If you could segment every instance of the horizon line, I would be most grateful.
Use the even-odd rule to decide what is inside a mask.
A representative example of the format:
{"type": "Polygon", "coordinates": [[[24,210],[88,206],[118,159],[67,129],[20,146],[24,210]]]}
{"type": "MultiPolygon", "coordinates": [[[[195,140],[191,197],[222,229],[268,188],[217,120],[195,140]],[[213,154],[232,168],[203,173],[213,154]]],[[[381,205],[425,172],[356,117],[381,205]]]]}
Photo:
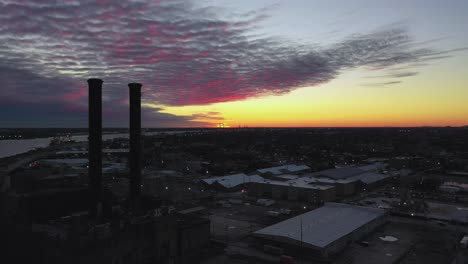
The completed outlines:
{"type": "MultiPolygon", "coordinates": [[[[468,123],[467,125],[451,126],[452,125],[440,126],[433,126],[429,125],[423,126],[289,126],[291,127],[283,126],[246,126],[220,127],[142,127],[142,129],[219,129],[217,130],[223,129],[227,130],[234,129],[286,129],[299,129],[313,129],[336,128],[391,128],[464,128],[468,127],[468,123]]],[[[0,129],[90,129],[87,127],[0,127],[0,129]]],[[[127,127],[102,127],[102,129],[130,129],[127,127]]]]}

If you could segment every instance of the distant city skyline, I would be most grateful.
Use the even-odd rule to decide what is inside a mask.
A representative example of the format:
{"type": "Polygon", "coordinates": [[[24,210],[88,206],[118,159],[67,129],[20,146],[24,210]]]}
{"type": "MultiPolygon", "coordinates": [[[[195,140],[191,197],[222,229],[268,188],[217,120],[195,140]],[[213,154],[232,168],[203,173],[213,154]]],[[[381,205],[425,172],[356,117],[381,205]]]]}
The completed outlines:
{"type": "Polygon", "coordinates": [[[24,1],[0,0],[0,76],[3,82],[0,97],[0,127],[87,127],[87,78],[103,78],[103,121],[105,127],[128,127],[128,82],[143,82],[143,127],[215,127],[222,123],[226,127],[375,127],[468,126],[468,76],[466,72],[468,37],[466,33],[468,2],[463,0],[439,1],[434,0],[352,1],[339,0],[325,1],[294,0],[285,2],[262,0],[257,1],[181,0],[139,1],[24,1]]]}

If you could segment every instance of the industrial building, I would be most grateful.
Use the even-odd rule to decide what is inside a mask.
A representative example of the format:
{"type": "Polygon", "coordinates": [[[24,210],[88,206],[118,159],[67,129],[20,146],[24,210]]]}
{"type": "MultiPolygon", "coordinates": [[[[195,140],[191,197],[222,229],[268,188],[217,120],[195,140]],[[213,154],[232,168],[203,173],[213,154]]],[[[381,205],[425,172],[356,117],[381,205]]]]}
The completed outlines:
{"type": "Polygon", "coordinates": [[[352,195],[363,189],[375,187],[384,182],[391,176],[377,172],[385,166],[382,162],[356,167],[335,168],[312,173],[308,172],[311,169],[305,165],[286,165],[256,170],[260,175],[255,174],[249,175],[242,173],[227,176],[206,178],[201,180],[203,185],[210,188],[221,191],[238,191],[242,189],[247,190],[250,196],[261,197],[294,201],[301,201],[319,205],[324,202],[333,201],[337,198],[352,195]]]}
{"type": "Polygon", "coordinates": [[[302,184],[323,185],[327,186],[331,186],[335,187],[335,193],[336,197],[342,197],[350,195],[356,193],[356,189],[358,184],[357,180],[353,179],[340,179],[336,180],[328,178],[310,176],[313,174],[306,174],[301,176],[293,175],[280,175],[275,178],[286,179],[293,182],[299,182],[302,184]]]}
{"type": "Polygon", "coordinates": [[[325,203],[324,206],[257,231],[253,233],[254,237],[258,238],[259,245],[263,245],[263,247],[274,247],[288,255],[292,256],[301,255],[311,259],[329,259],[342,250],[350,243],[358,240],[382,224],[386,221],[386,214],[384,210],[375,208],[369,208],[337,203],[325,203]]]}
{"type": "MultiPolygon", "coordinates": [[[[8,252],[7,259],[8,263],[137,263],[196,263],[202,251],[210,242],[210,220],[188,215],[178,214],[169,200],[160,199],[142,193],[141,106],[141,84],[135,83],[129,84],[130,100],[130,122],[129,171],[126,178],[103,177],[107,167],[103,165],[102,134],[102,79],[89,79],[89,138],[88,159],[53,159],[41,160],[45,165],[62,167],[67,166],[89,166],[86,182],[71,181],[66,184],[55,184],[57,177],[46,178],[46,184],[27,184],[29,188],[17,189],[13,186],[14,192],[11,192],[12,208],[10,215],[14,217],[5,235],[15,251],[8,252]],[[126,183],[125,197],[120,198],[112,192],[112,184],[123,178],[126,183]]],[[[111,165],[110,172],[121,167],[111,165]]],[[[61,178],[73,179],[75,175],[61,178]]]]}
{"type": "Polygon", "coordinates": [[[304,181],[304,178],[293,175],[283,175],[271,178],[266,178],[256,175],[247,175],[242,173],[240,174],[231,175],[220,177],[207,178],[200,181],[205,185],[213,189],[224,191],[236,191],[242,188],[248,191],[248,195],[256,197],[264,197],[294,201],[301,201],[316,204],[320,204],[327,201],[331,201],[335,199],[335,189],[333,185],[315,184],[312,182],[304,181]]]}
{"type": "Polygon", "coordinates": [[[255,172],[263,176],[264,175],[266,176],[271,175],[292,174],[297,174],[306,172],[310,170],[310,167],[309,167],[305,165],[287,164],[289,165],[284,165],[275,167],[260,169],[259,169],[255,172]]]}
{"type": "Polygon", "coordinates": [[[301,201],[318,205],[328,201],[333,201],[335,198],[335,188],[331,185],[324,185],[312,184],[301,181],[296,181],[292,180],[286,181],[265,180],[263,181],[250,183],[248,190],[248,195],[258,197],[263,197],[293,201],[301,201]]]}
{"type": "Polygon", "coordinates": [[[219,177],[213,177],[204,179],[200,182],[205,185],[217,190],[228,191],[236,191],[243,187],[244,185],[249,184],[253,182],[263,182],[264,178],[260,176],[256,175],[248,175],[241,173],[237,174],[219,177]]]}
{"type": "Polygon", "coordinates": [[[385,168],[385,164],[378,162],[377,163],[366,165],[354,167],[334,168],[316,172],[306,175],[315,178],[327,178],[335,181],[335,183],[340,182],[341,186],[340,187],[343,192],[339,191],[339,194],[344,196],[349,194],[353,188],[355,193],[361,189],[373,188],[386,182],[391,176],[387,174],[385,174],[379,172],[385,168]],[[353,185],[353,187],[347,186],[345,185],[353,185]]]}

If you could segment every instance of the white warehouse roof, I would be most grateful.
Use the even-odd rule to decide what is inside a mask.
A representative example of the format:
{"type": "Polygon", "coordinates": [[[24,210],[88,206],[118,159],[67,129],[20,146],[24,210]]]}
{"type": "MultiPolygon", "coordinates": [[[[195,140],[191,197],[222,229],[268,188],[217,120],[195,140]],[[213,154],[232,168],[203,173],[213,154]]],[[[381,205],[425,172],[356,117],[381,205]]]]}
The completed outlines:
{"type": "Polygon", "coordinates": [[[324,206],[306,213],[254,232],[254,236],[292,244],[297,244],[301,243],[301,221],[302,223],[302,242],[307,245],[323,248],[335,241],[347,235],[357,229],[384,215],[385,211],[377,208],[369,208],[337,203],[325,203],[324,206]]]}
{"type": "Polygon", "coordinates": [[[335,187],[331,185],[319,185],[315,184],[312,182],[301,181],[300,178],[296,180],[282,181],[268,180],[266,179],[260,183],[281,186],[287,186],[299,188],[313,189],[316,190],[327,190],[335,187]]]}
{"type": "Polygon", "coordinates": [[[239,173],[241,174],[237,174],[219,177],[208,178],[201,180],[204,182],[210,185],[216,182],[217,182],[226,188],[232,188],[244,183],[257,182],[262,182],[265,180],[260,176],[256,175],[252,175],[250,176],[243,173],[239,173]]]}
{"type": "Polygon", "coordinates": [[[298,172],[303,171],[310,169],[309,167],[305,165],[301,165],[289,164],[290,165],[286,165],[268,168],[267,168],[256,170],[260,173],[271,173],[274,175],[278,175],[286,173],[298,172]]]}
{"type": "Polygon", "coordinates": [[[345,168],[339,168],[329,169],[317,172],[315,172],[311,175],[315,176],[319,176],[331,178],[336,180],[348,178],[352,176],[364,173],[364,171],[354,167],[347,167],[345,168]]]}
{"type": "Polygon", "coordinates": [[[369,184],[377,182],[389,177],[389,175],[380,174],[380,173],[371,172],[367,172],[362,174],[361,174],[347,178],[350,180],[358,180],[366,184],[369,184]]]}

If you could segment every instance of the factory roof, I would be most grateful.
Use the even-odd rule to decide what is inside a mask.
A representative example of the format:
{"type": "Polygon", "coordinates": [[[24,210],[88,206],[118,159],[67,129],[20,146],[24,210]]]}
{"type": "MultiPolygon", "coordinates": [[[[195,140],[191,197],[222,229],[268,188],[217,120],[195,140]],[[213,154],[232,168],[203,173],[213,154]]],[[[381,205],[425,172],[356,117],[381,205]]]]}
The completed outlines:
{"type": "MultiPolygon", "coordinates": [[[[329,178],[324,177],[320,177],[314,173],[310,174],[307,174],[302,176],[298,176],[295,178],[293,178],[298,180],[296,181],[303,181],[309,183],[331,184],[342,183],[347,184],[345,183],[350,183],[355,181],[357,180],[351,179],[339,179],[337,180],[329,178]]],[[[276,177],[280,177],[282,176],[278,176],[276,177]]]]}
{"type": "Polygon", "coordinates": [[[300,172],[303,171],[310,169],[309,167],[305,165],[301,165],[289,164],[290,165],[286,165],[268,168],[267,168],[256,170],[260,173],[271,173],[274,175],[278,175],[286,173],[300,172]]]}
{"type": "Polygon", "coordinates": [[[279,175],[274,177],[286,180],[293,180],[299,178],[299,176],[297,175],[283,174],[285,175],[279,175]]]}
{"type": "Polygon", "coordinates": [[[364,171],[358,168],[352,167],[347,167],[345,168],[337,168],[329,169],[313,173],[314,176],[321,176],[331,178],[336,180],[341,179],[348,178],[352,176],[364,173],[364,171]]]}
{"type": "Polygon", "coordinates": [[[370,164],[361,166],[359,167],[358,168],[364,171],[375,171],[383,169],[385,166],[386,165],[382,162],[377,162],[370,164]]]}
{"type": "Polygon", "coordinates": [[[264,180],[261,176],[255,175],[250,175],[250,176],[243,173],[239,173],[241,174],[237,174],[219,177],[208,178],[201,180],[204,182],[210,185],[216,182],[226,188],[232,188],[244,183],[257,182],[263,182],[264,180]]]}
{"type": "Polygon", "coordinates": [[[362,174],[361,174],[347,178],[350,180],[358,180],[364,183],[369,184],[377,182],[389,177],[389,175],[380,174],[380,173],[371,172],[367,172],[362,174]]]}
{"type": "Polygon", "coordinates": [[[226,188],[233,188],[241,184],[246,183],[258,183],[275,185],[282,186],[289,186],[293,187],[320,190],[326,190],[335,187],[331,185],[317,185],[314,179],[310,180],[303,177],[297,178],[287,177],[292,179],[286,181],[282,181],[266,179],[260,176],[256,175],[248,175],[241,173],[237,174],[219,177],[208,178],[201,180],[210,185],[216,182],[226,188]]]}
{"type": "Polygon", "coordinates": [[[321,185],[313,184],[316,182],[311,182],[301,179],[303,178],[299,178],[297,179],[286,181],[281,181],[269,180],[265,179],[262,183],[274,185],[283,186],[289,186],[299,188],[303,188],[319,190],[328,190],[326,189],[334,188],[334,186],[330,185],[321,185]]]}
{"type": "Polygon", "coordinates": [[[323,248],[335,241],[347,235],[355,230],[384,215],[385,211],[381,209],[355,206],[346,204],[334,203],[325,203],[324,206],[265,228],[253,233],[255,236],[282,242],[293,244],[303,243],[307,245],[323,248]]]}

